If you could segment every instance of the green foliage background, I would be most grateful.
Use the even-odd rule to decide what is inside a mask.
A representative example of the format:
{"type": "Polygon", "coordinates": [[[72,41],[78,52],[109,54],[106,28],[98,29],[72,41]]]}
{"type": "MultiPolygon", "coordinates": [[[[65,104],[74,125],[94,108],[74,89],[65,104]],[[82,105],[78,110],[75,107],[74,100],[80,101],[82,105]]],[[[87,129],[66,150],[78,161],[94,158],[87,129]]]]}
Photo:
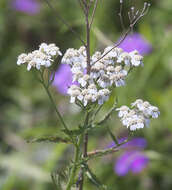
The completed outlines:
{"type": "MultiPolygon", "coordinates": [[[[67,164],[72,160],[72,147],[61,144],[39,143],[29,144],[25,141],[31,138],[49,135],[61,134],[61,127],[56,118],[55,113],[51,105],[45,92],[35,79],[31,73],[26,71],[25,67],[17,68],[16,61],[18,55],[23,52],[27,52],[36,48],[42,42],[53,42],[57,44],[63,52],[70,47],[78,48],[81,44],[71,32],[64,26],[47,6],[44,0],[40,0],[41,6],[41,13],[31,16],[11,9],[9,0],[1,0],[0,3],[0,189],[5,190],[51,190],[55,189],[51,181],[50,172],[65,170],[67,164]]],[[[149,40],[153,47],[153,52],[144,58],[144,67],[136,70],[127,80],[127,86],[116,90],[113,95],[118,95],[119,105],[128,104],[138,98],[142,98],[159,107],[161,114],[157,120],[151,122],[150,128],[144,129],[133,134],[133,136],[141,136],[147,139],[148,146],[145,152],[150,158],[150,162],[147,168],[143,172],[138,175],[129,174],[124,177],[118,177],[113,170],[113,166],[116,158],[120,153],[116,154],[92,161],[90,165],[102,182],[109,185],[113,189],[121,190],[126,189],[143,190],[147,189],[156,190],[172,190],[172,80],[172,0],[153,0],[149,2],[152,4],[150,11],[137,26],[134,30],[144,35],[149,40]]],[[[91,48],[92,53],[97,49],[101,50],[110,42],[115,42],[119,37],[121,33],[121,29],[118,16],[119,6],[119,0],[100,0],[93,26],[91,48]]],[[[83,38],[85,37],[84,18],[76,0],[51,0],[53,6],[70,24],[83,38]]],[[[65,120],[75,128],[78,122],[82,122],[83,114],[79,112],[77,108],[69,104],[69,98],[61,95],[54,88],[52,90],[58,106],[64,114],[65,120]]],[[[89,150],[93,150],[97,148],[105,148],[111,140],[107,133],[104,125],[89,136],[89,150]]],[[[126,132],[115,115],[107,122],[115,134],[119,137],[126,132]]],[[[126,18],[128,7],[134,4],[136,8],[142,8],[144,1],[128,0],[125,4],[125,8],[124,13],[126,18]]],[[[105,105],[105,106],[99,117],[103,115],[113,103],[113,98],[105,105]]],[[[97,189],[88,180],[86,190],[97,189]]],[[[127,25],[127,18],[125,22],[127,25]]]]}

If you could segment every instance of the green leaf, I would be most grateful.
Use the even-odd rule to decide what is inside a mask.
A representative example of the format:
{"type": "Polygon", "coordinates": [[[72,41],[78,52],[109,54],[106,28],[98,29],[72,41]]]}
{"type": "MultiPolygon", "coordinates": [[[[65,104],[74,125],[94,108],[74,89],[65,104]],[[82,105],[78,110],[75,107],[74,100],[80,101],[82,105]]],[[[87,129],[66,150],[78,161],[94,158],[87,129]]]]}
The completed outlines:
{"type": "Polygon", "coordinates": [[[82,128],[78,128],[80,129],[68,130],[65,129],[61,131],[65,132],[64,133],[70,136],[72,135],[73,136],[77,136],[84,133],[82,132],[86,129],[82,128]]]}
{"type": "Polygon", "coordinates": [[[56,136],[47,136],[49,137],[44,137],[36,138],[31,140],[27,140],[28,143],[42,142],[46,142],[61,143],[71,143],[70,139],[66,138],[64,138],[56,136]]]}
{"type": "Polygon", "coordinates": [[[101,183],[98,179],[96,175],[92,172],[88,166],[89,165],[85,165],[84,167],[86,171],[86,174],[89,180],[96,186],[100,189],[103,190],[107,190],[107,187],[105,185],[101,184],[101,183]]]}
{"type": "Polygon", "coordinates": [[[118,141],[114,134],[113,134],[108,126],[107,125],[107,129],[110,136],[117,146],[119,145],[118,141]]]}
{"type": "Polygon", "coordinates": [[[52,172],[51,174],[51,178],[54,185],[56,189],[57,190],[62,190],[63,188],[62,187],[65,182],[66,184],[67,178],[65,171],[59,171],[61,172],[57,171],[59,172],[55,171],[57,172],[52,172]]]}

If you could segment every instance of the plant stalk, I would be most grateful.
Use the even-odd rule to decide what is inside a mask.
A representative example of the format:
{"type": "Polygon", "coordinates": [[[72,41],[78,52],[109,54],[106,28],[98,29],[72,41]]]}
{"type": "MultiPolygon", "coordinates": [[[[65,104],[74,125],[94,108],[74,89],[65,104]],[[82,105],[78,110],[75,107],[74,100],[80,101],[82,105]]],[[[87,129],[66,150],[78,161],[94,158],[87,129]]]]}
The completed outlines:
{"type": "Polygon", "coordinates": [[[71,190],[72,185],[74,184],[74,180],[76,175],[77,165],[79,157],[80,149],[80,145],[82,141],[82,136],[83,138],[82,134],[79,139],[78,145],[75,146],[75,155],[74,162],[71,173],[69,179],[66,190],[71,190]]]}
{"type": "Polygon", "coordinates": [[[68,132],[68,128],[63,119],[63,118],[60,113],[56,106],[56,105],[52,96],[49,90],[49,89],[44,82],[43,75],[43,73],[41,73],[42,82],[41,82],[44,87],[51,102],[56,112],[56,113],[64,127],[68,132]]]}

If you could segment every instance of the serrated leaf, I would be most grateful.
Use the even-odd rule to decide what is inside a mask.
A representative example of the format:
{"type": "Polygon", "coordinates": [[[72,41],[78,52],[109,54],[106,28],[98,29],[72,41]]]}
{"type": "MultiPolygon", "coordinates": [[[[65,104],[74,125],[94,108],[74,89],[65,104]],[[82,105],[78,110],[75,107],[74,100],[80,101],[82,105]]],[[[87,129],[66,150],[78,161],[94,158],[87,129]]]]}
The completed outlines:
{"type": "Polygon", "coordinates": [[[86,130],[84,128],[80,128],[80,129],[69,130],[63,129],[65,130],[61,130],[66,134],[70,136],[70,135],[75,136],[77,136],[83,133],[83,130],[86,130]]]}
{"type": "Polygon", "coordinates": [[[70,139],[66,138],[64,138],[56,136],[50,136],[48,137],[44,137],[36,138],[31,140],[27,140],[28,143],[42,142],[46,142],[61,143],[68,143],[66,144],[71,143],[70,139]]]}

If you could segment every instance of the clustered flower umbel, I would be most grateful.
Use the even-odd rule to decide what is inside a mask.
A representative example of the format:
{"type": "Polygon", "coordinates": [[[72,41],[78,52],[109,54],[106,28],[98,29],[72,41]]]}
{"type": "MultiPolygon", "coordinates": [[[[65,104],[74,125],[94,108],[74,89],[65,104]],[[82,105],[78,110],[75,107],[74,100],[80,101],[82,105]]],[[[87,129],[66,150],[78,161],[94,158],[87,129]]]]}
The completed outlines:
{"type": "MultiPolygon", "coordinates": [[[[80,101],[85,106],[92,102],[92,103],[96,102],[101,105],[102,104],[109,99],[110,91],[112,86],[116,87],[125,86],[125,80],[128,74],[127,67],[130,68],[137,67],[144,64],[142,63],[143,58],[136,50],[129,53],[125,52],[120,48],[113,48],[110,46],[106,48],[103,53],[98,51],[90,58],[91,62],[90,73],[87,73],[87,60],[86,51],[85,47],[81,46],[78,50],[71,48],[67,50],[62,59],[62,63],[70,65],[73,77],[73,82],[77,82],[79,85],[71,85],[68,89],[68,93],[71,97],[70,102],[72,103],[76,103],[76,101],[80,101]]],[[[151,105],[149,102],[139,99],[131,104],[131,109],[125,105],[115,110],[119,111],[118,116],[121,118],[122,124],[131,130],[139,129],[149,125],[150,118],[157,118],[160,113],[157,107],[151,105]]],[[[54,61],[57,56],[63,56],[59,49],[55,44],[50,44],[42,43],[39,47],[39,49],[27,54],[23,53],[18,57],[17,63],[18,65],[27,64],[27,70],[29,70],[33,67],[39,70],[43,67],[50,67],[54,61]]]]}
{"type": "Polygon", "coordinates": [[[108,100],[110,93],[110,89],[112,86],[117,87],[124,86],[126,77],[128,73],[124,66],[135,67],[142,65],[143,58],[137,51],[133,51],[129,53],[125,52],[120,48],[114,48],[113,50],[111,46],[105,48],[103,53],[97,51],[91,58],[91,67],[89,75],[86,70],[87,66],[86,50],[83,46],[78,49],[79,50],[71,48],[67,50],[62,59],[62,64],[68,64],[71,66],[71,70],[73,75],[73,82],[77,81],[79,85],[73,85],[68,88],[68,93],[71,97],[70,103],[78,101],[82,102],[84,106],[91,102],[97,102],[101,105],[108,100]]]}
{"type": "Polygon", "coordinates": [[[62,54],[57,46],[54,44],[53,43],[48,45],[46,43],[42,43],[39,47],[39,49],[27,54],[23,53],[22,54],[18,56],[17,65],[27,64],[27,70],[30,71],[32,67],[37,68],[35,69],[40,70],[41,67],[50,67],[57,56],[62,56],[62,54]]]}
{"type": "Polygon", "coordinates": [[[126,106],[120,106],[122,107],[115,109],[120,112],[118,112],[118,116],[121,118],[122,124],[128,128],[133,131],[137,129],[143,128],[144,126],[148,126],[150,122],[150,118],[158,118],[158,117],[160,114],[159,109],[156,107],[151,105],[149,102],[141,100],[142,99],[138,99],[133,103],[131,105],[132,109],[126,106]]]}

